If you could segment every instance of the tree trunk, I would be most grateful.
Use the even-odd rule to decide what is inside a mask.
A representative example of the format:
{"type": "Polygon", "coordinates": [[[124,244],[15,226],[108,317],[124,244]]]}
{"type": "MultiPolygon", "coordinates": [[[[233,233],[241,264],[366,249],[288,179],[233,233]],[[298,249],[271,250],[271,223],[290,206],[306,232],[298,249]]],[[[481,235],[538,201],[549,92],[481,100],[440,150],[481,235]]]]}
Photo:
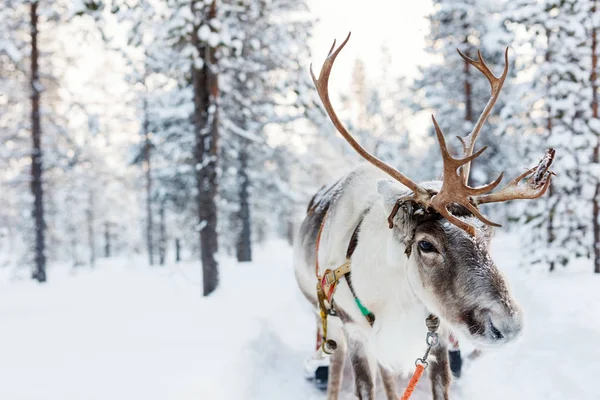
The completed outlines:
{"type": "Polygon", "coordinates": [[[88,208],[86,212],[87,216],[88,234],[89,256],[89,262],[91,267],[95,267],[95,261],[96,257],[95,250],[95,242],[94,219],[94,215],[93,210],[94,204],[93,199],[93,194],[91,191],[89,194],[89,199],[88,208]]]}
{"type": "MultiPolygon", "coordinates": [[[[463,73],[464,71],[464,85],[465,107],[465,113],[464,120],[469,122],[473,124],[472,86],[470,78],[470,64],[464,59],[463,73]]],[[[469,45],[467,37],[466,36],[464,40],[465,48],[465,55],[468,55],[467,49],[469,45]]],[[[469,173],[468,184],[475,186],[469,173]]],[[[468,26],[465,26],[465,31],[468,31],[468,26]]]]}
{"type": "MultiPolygon", "coordinates": [[[[550,249],[555,239],[554,226],[554,218],[555,206],[558,202],[554,202],[555,205],[550,207],[548,216],[547,235],[548,245],[550,249]]],[[[548,115],[546,125],[547,133],[548,137],[551,135],[553,127],[552,111],[549,105],[547,109],[548,115]]],[[[549,204],[552,204],[553,198],[555,196],[554,189],[551,182],[548,192],[548,198],[547,200],[549,204]]],[[[546,63],[550,62],[551,57],[550,50],[546,50],[545,59],[546,63]]],[[[555,271],[555,260],[549,262],[549,271],[555,271]]],[[[547,37],[548,49],[550,49],[550,41],[551,35],[549,29],[546,33],[547,37]]],[[[549,92],[550,88],[550,83],[548,82],[545,89],[549,92]]]]}
{"type": "MultiPolygon", "coordinates": [[[[294,243],[295,229],[293,221],[291,219],[287,221],[286,226],[286,237],[287,241],[290,246],[293,246],[294,243]]],[[[288,218],[290,218],[289,216],[288,214],[288,218]]]]}
{"type": "Polygon", "coordinates": [[[165,206],[164,201],[160,203],[159,216],[159,244],[158,248],[159,254],[159,263],[161,266],[165,264],[166,252],[166,235],[165,212],[165,206]]]}
{"type": "Polygon", "coordinates": [[[110,231],[110,224],[107,220],[104,225],[104,240],[105,238],[104,254],[105,258],[109,258],[111,256],[111,252],[110,231]]]}
{"type": "Polygon", "coordinates": [[[32,134],[32,141],[31,188],[34,199],[32,214],[35,224],[35,269],[31,277],[41,282],[46,282],[45,228],[43,196],[42,173],[41,125],[40,118],[40,98],[39,65],[38,60],[39,56],[38,47],[38,27],[37,2],[32,2],[30,8],[31,50],[31,93],[32,107],[31,112],[32,134]]]}
{"type": "Polygon", "coordinates": [[[72,233],[71,246],[71,254],[73,263],[73,267],[77,267],[81,265],[81,264],[78,257],[78,243],[76,239],[76,237],[74,233],[72,233]]]}
{"type": "MultiPolygon", "coordinates": [[[[595,192],[593,200],[593,216],[594,248],[594,272],[600,274],[600,224],[599,220],[600,208],[600,181],[596,178],[595,192]]],[[[598,93],[597,70],[598,59],[597,52],[597,32],[596,27],[594,24],[592,34],[592,66],[591,77],[590,77],[593,95],[592,100],[592,115],[594,119],[598,119],[598,93]]],[[[593,152],[593,163],[598,165],[600,156],[600,139],[596,133],[596,145],[593,152]]],[[[592,7],[591,9],[592,19],[595,19],[596,7],[596,0],[592,0],[592,7]]]]}
{"type": "Polygon", "coordinates": [[[152,187],[151,164],[151,145],[149,135],[149,120],[147,99],[145,97],[143,105],[144,120],[143,123],[144,145],[143,155],[144,159],[143,161],[145,176],[146,174],[146,207],[147,223],[146,230],[149,265],[154,265],[153,227],[152,202],[152,187]]]}
{"type": "MultiPolygon", "coordinates": [[[[219,281],[218,265],[215,256],[218,250],[217,225],[217,212],[216,199],[218,187],[217,174],[218,140],[219,136],[218,123],[218,80],[215,49],[210,47],[205,43],[201,43],[198,37],[198,26],[194,26],[191,39],[204,63],[201,69],[192,66],[192,80],[194,92],[194,119],[196,176],[198,192],[199,229],[200,235],[201,258],[203,270],[203,295],[207,296],[217,288],[219,281]]],[[[202,20],[210,20],[216,17],[216,0],[213,0],[202,20]]],[[[192,14],[196,15],[203,10],[196,10],[196,5],[205,3],[194,0],[191,3],[192,14]]]]}
{"type": "Polygon", "coordinates": [[[239,231],[236,249],[237,258],[238,262],[248,262],[252,261],[251,236],[250,203],[249,205],[249,187],[248,164],[248,153],[243,147],[238,154],[239,167],[238,171],[239,185],[239,197],[240,205],[239,218],[241,222],[241,230],[239,231]]]}
{"type": "Polygon", "coordinates": [[[472,86],[470,80],[470,65],[465,59],[463,71],[465,75],[464,87],[465,103],[465,121],[473,122],[472,99],[472,86]]]}
{"type": "Polygon", "coordinates": [[[179,238],[176,238],[175,241],[175,259],[176,263],[179,263],[181,260],[181,243],[179,238]]]}
{"type": "MultiPolygon", "coordinates": [[[[548,248],[552,248],[553,243],[556,238],[554,230],[554,216],[555,208],[558,202],[552,203],[555,193],[552,184],[550,184],[548,192],[548,196],[549,204],[551,204],[548,217],[547,234],[548,248]]],[[[555,271],[555,261],[553,260],[549,262],[549,271],[555,271]]]]}

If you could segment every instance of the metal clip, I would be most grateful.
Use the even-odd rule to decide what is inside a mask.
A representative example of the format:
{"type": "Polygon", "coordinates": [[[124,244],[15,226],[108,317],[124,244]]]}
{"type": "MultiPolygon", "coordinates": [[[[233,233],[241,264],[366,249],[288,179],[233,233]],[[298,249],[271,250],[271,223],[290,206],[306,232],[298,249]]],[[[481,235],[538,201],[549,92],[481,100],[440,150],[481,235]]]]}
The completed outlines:
{"type": "Polygon", "coordinates": [[[433,347],[437,346],[439,343],[439,335],[435,332],[428,332],[427,335],[426,340],[426,344],[427,342],[428,346],[433,347]]]}
{"type": "Polygon", "coordinates": [[[436,347],[439,343],[439,336],[437,330],[439,327],[439,319],[431,314],[427,319],[426,322],[429,331],[426,336],[426,342],[428,346],[422,358],[417,358],[414,365],[422,364],[426,370],[429,365],[427,359],[429,355],[432,348],[436,347]]]}
{"type": "Polygon", "coordinates": [[[325,354],[331,354],[335,351],[337,347],[337,343],[333,340],[327,339],[328,331],[328,323],[327,319],[328,315],[335,315],[335,313],[332,314],[333,309],[328,309],[325,303],[325,296],[321,287],[320,284],[317,284],[317,293],[319,302],[321,322],[322,324],[323,336],[322,349],[325,354]]]}
{"type": "Polygon", "coordinates": [[[337,343],[333,340],[329,339],[324,341],[322,347],[324,353],[330,355],[337,349],[337,343]]]}

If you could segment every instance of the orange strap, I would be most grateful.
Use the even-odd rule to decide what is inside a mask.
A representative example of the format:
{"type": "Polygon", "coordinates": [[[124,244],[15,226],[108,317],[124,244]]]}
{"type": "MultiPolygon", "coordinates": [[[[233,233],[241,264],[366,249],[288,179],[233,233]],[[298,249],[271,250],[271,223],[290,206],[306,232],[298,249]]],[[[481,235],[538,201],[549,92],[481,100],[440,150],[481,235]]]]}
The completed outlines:
{"type": "Polygon", "coordinates": [[[415,372],[410,381],[402,397],[401,396],[401,400],[408,400],[414,391],[417,384],[425,369],[424,365],[422,364],[417,364],[415,372]]]}

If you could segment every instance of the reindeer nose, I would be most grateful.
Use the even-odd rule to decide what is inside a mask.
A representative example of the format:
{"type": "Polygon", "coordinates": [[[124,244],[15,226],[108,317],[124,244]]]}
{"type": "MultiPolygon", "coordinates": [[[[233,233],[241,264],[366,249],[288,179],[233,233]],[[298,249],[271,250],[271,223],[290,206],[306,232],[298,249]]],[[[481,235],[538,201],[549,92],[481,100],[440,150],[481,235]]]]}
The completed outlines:
{"type": "Polygon", "coordinates": [[[497,329],[490,318],[488,323],[488,327],[489,333],[491,336],[493,340],[497,340],[504,339],[504,336],[501,331],[497,329]]]}
{"type": "Polygon", "coordinates": [[[523,312],[519,309],[510,309],[512,310],[490,311],[489,310],[486,316],[487,321],[486,323],[485,336],[491,341],[498,344],[510,342],[520,336],[523,329],[523,312]]]}

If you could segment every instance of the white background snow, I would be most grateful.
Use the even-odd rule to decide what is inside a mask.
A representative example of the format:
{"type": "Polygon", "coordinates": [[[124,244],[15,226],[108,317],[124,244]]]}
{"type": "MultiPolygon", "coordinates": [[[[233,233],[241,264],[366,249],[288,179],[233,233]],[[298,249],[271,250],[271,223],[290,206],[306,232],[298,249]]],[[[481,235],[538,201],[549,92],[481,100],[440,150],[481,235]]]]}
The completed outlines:
{"type": "MultiPolygon", "coordinates": [[[[253,264],[240,264],[222,258],[222,287],[209,298],[201,298],[199,263],[193,262],[152,269],[138,259],[113,259],[100,264],[93,270],[83,269],[76,271],[57,265],[50,268],[51,279],[46,286],[23,280],[7,269],[0,270],[0,400],[126,400],[204,399],[219,400],[324,399],[325,395],[303,379],[303,360],[311,355],[314,343],[315,323],[310,310],[296,288],[291,265],[291,249],[282,242],[272,242],[260,250],[253,264]]],[[[592,275],[590,265],[574,265],[552,274],[518,267],[517,237],[499,237],[495,241],[495,256],[511,283],[526,312],[527,326],[525,335],[519,343],[500,350],[486,350],[480,358],[466,364],[462,378],[452,385],[452,399],[594,400],[600,398],[600,390],[596,385],[600,370],[600,276],[592,275]]],[[[351,376],[348,372],[343,398],[351,399],[351,376]]],[[[425,383],[413,399],[430,399],[425,383]]]]}

